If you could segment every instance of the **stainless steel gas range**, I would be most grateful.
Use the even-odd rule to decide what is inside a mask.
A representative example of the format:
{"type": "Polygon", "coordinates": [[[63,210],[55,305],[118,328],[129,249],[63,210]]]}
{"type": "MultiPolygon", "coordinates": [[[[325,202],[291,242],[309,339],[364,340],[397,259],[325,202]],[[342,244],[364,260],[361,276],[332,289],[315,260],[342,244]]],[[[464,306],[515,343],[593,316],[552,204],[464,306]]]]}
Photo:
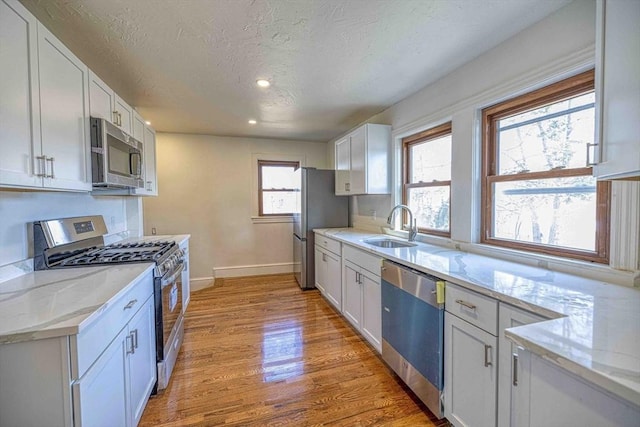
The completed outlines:
{"type": "Polygon", "coordinates": [[[34,269],[39,270],[130,263],[155,262],[154,275],[155,323],[156,329],[156,354],[158,373],[158,380],[154,392],[167,387],[184,335],[184,323],[182,305],[182,297],[181,274],[184,268],[184,254],[174,241],[162,241],[104,244],[104,237],[108,232],[102,215],[37,221],[33,223],[34,259],[34,269]]]}

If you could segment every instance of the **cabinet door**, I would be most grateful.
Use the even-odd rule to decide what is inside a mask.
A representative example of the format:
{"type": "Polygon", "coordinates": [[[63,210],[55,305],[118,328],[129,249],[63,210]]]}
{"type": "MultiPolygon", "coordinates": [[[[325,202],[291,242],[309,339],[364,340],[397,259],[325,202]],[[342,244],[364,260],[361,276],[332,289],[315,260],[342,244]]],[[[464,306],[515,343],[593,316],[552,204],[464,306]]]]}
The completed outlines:
{"type": "Polygon", "coordinates": [[[129,425],[127,402],[126,398],[127,394],[125,378],[126,374],[126,363],[125,345],[127,332],[125,327],[82,378],[73,385],[74,413],[75,426],[100,427],[125,426],[129,425]]]}
{"type": "Polygon", "coordinates": [[[46,158],[47,176],[44,181],[45,186],[59,189],[90,190],[91,184],[88,171],[90,166],[88,140],[89,136],[88,105],[88,68],[43,26],[38,22],[38,45],[41,135],[42,139],[42,153],[46,158]]]}
{"type": "Polygon", "coordinates": [[[445,312],[445,417],[456,426],[496,426],[497,364],[496,356],[497,344],[497,338],[486,332],[447,312],[445,312]]]}
{"type": "Polygon", "coordinates": [[[594,169],[594,174],[600,178],[619,178],[640,177],[640,78],[640,25],[640,1],[616,1],[604,0],[598,3],[597,36],[597,50],[599,61],[596,67],[597,77],[597,92],[599,96],[602,159],[594,169]]]}
{"type": "Polygon", "coordinates": [[[152,295],[131,320],[129,324],[129,334],[132,338],[133,352],[128,355],[129,373],[129,412],[132,426],[136,426],[141,417],[151,392],[156,382],[156,373],[155,328],[154,301],[152,295]]]}
{"type": "Polygon", "coordinates": [[[351,165],[350,172],[351,194],[365,194],[367,190],[366,185],[366,135],[367,137],[366,126],[362,126],[352,133],[351,136],[351,165]]]}
{"type": "Polygon", "coordinates": [[[516,401],[525,405],[525,410],[514,415],[514,427],[560,426],[637,427],[640,416],[640,408],[627,402],[623,402],[598,388],[569,373],[555,364],[525,350],[519,349],[518,354],[525,373],[522,386],[517,388],[516,401]]]}
{"type": "Polygon", "coordinates": [[[132,134],[133,130],[133,111],[132,107],[128,105],[125,101],[116,94],[115,95],[115,110],[117,111],[118,119],[118,126],[125,132],[130,135],[132,134]]]}
{"type": "Polygon", "coordinates": [[[381,330],[382,326],[381,289],[380,277],[372,275],[367,275],[363,274],[363,293],[362,316],[362,332],[366,339],[381,353],[381,330]]]}
{"type": "Polygon", "coordinates": [[[327,269],[326,254],[316,246],[315,249],[315,285],[318,290],[326,297],[326,290],[325,286],[327,273],[327,269]]]}
{"type": "Polygon", "coordinates": [[[113,90],[96,75],[93,72],[89,71],[89,102],[90,116],[105,119],[115,124],[117,121],[115,118],[115,102],[113,90]]]}
{"type": "Polygon", "coordinates": [[[513,380],[519,378],[518,374],[514,374],[514,369],[519,367],[514,365],[514,355],[517,351],[517,345],[505,337],[505,329],[528,324],[534,323],[545,320],[544,318],[508,305],[500,302],[499,311],[499,364],[498,409],[498,427],[505,427],[516,425],[516,420],[511,418],[511,413],[516,414],[522,412],[515,409],[517,405],[514,398],[515,389],[519,385],[513,380]]]}
{"type": "Polygon", "coordinates": [[[145,129],[144,146],[145,153],[144,151],[145,188],[147,195],[158,196],[157,173],[156,144],[156,135],[154,130],[146,125],[145,129]]]}
{"type": "Polygon", "coordinates": [[[350,141],[348,136],[336,142],[335,153],[335,195],[350,195],[350,171],[351,167],[350,152],[350,141]]]}
{"type": "Polygon", "coordinates": [[[361,285],[359,282],[360,277],[359,267],[347,262],[344,265],[343,298],[343,314],[355,327],[359,332],[361,328],[361,315],[362,293],[361,285]]]}
{"type": "Polygon", "coordinates": [[[326,295],[327,299],[340,311],[342,310],[342,285],[341,262],[340,258],[330,253],[326,253],[325,257],[326,261],[326,273],[325,277],[326,295]]]}
{"type": "Polygon", "coordinates": [[[144,143],[144,139],[145,125],[146,127],[145,121],[135,109],[132,113],[133,117],[132,136],[137,140],[144,143]]]}
{"type": "Polygon", "coordinates": [[[2,0],[0,4],[0,68],[2,76],[0,80],[0,140],[0,185],[35,186],[42,186],[42,178],[36,175],[42,174],[42,162],[35,158],[41,154],[40,141],[37,65],[37,21],[18,1],[8,1],[2,0]]]}

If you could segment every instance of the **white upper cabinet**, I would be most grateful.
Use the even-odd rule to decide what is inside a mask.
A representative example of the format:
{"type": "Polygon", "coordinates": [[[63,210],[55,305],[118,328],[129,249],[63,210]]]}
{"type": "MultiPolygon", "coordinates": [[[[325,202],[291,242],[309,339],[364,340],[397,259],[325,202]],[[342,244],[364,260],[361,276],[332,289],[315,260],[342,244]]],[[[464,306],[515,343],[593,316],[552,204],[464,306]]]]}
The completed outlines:
{"type": "Polygon", "coordinates": [[[596,89],[599,110],[599,130],[601,157],[594,168],[594,175],[601,179],[640,179],[640,16],[640,2],[636,0],[599,0],[597,11],[596,54],[596,89]]]}
{"type": "Polygon", "coordinates": [[[89,70],[89,82],[90,104],[90,113],[91,117],[95,117],[105,119],[111,122],[115,122],[115,113],[114,109],[115,103],[115,94],[96,74],[89,70]]]}
{"type": "Polygon", "coordinates": [[[132,134],[133,122],[133,108],[130,106],[121,98],[115,93],[115,107],[114,109],[117,116],[118,123],[117,124],[123,131],[130,135],[132,134]]]}
{"type": "Polygon", "coordinates": [[[337,195],[390,194],[390,165],[391,127],[387,125],[371,124],[365,124],[355,130],[345,137],[336,142],[335,152],[336,186],[335,191],[337,195]]]}
{"type": "Polygon", "coordinates": [[[95,117],[102,118],[121,128],[127,134],[132,135],[134,126],[134,110],[94,73],[90,71],[89,83],[90,91],[90,116],[95,117]]]}
{"type": "Polygon", "coordinates": [[[42,25],[38,23],[38,51],[42,153],[45,173],[44,186],[62,189],[91,190],[89,138],[88,103],[88,68],[42,25]]]}
{"type": "Polygon", "coordinates": [[[3,0],[0,4],[1,11],[0,40],[2,47],[0,55],[2,69],[0,107],[0,185],[85,191],[91,189],[90,170],[88,107],[88,68],[15,0],[3,0]]]}
{"type": "MultiPolygon", "coordinates": [[[[141,140],[143,143],[144,156],[143,163],[144,176],[143,174],[144,187],[135,189],[135,195],[152,196],[158,196],[156,161],[156,138],[155,131],[149,126],[143,123],[143,137],[141,140]]],[[[134,136],[137,140],[136,133],[138,130],[135,129],[139,126],[135,117],[138,114],[134,112],[134,136]]]]}
{"type": "Polygon", "coordinates": [[[41,154],[40,139],[37,66],[37,21],[18,1],[2,0],[0,4],[0,68],[2,77],[0,79],[0,111],[0,184],[12,186],[26,186],[31,187],[42,186],[42,179],[34,169],[37,161],[35,157],[41,154]]]}

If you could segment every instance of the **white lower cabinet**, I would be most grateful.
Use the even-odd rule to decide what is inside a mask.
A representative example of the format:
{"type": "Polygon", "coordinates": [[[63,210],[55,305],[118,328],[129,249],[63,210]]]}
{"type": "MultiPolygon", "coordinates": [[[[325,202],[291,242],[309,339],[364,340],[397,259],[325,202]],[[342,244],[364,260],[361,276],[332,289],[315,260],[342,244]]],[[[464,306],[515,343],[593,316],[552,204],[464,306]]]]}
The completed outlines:
{"type": "Polygon", "coordinates": [[[445,291],[444,372],[445,406],[445,416],[454,426],[495,426],[497,418],[498,364],[498,339],[496,335],[498,326],[498,301],[462,287],[447,282],[445,291]]]}
{"type": "Polygon", "coordinates": [[[640,407],[614,397],[594,385],[588,383],[550,362],[520,347],[517,352],[519,369],[518,386],[514,388],[515,406],[512,410],[512,427],[563,426],[638,427],[640,418],[640,407]]]}
{"type": "Polygon", "coordinates": [[[496,352],[497,346],[497,337],[445,311],[445,374],[444,378],[445,390],[445,416],[454,426],[496,426],[497,370],[496,352]]]}
{"type": "Polygon", "coordinates": [[[380,269],[382,258],[348,246],[343,247],[343,290],[342,313],[350,322],[378,352],[381,352],[382,309],[381,304],[381,284],[380,269]]]}
{"type": "Polygon", "coordinates": [[[315,286],[319,289],[321,293],[338,311],[342,311],[342,290],[341,265],[341,257],[316,245],[315,250],[315,286]]]}
{"type": "Polygon", "coordinates": [[[73,385],[74,411],[75,425],[82,426],[129,426],[126,396],[125,371],[125,347],[123,343],[128,335],[128,330],[122,330],[112,343],[83,377],[73,385]]]}
{"type": "Polygon", "coordinates": [[[87,372],[73,385],[75,426],[136,426],[139,422],[151,392],[156,382],[154,310],[154,299],[151,295],[145,303],[87,372]]]}
{"type": "Polygon", "coordinates": [[[189,251],[189,240],[191,239],[187,239],[181,243],[179,247],[184,253],[184,259],[183,270],[181,274],[182,305],[182,310],[185,314],[190,300],[190,274],[189,251]]]}
{"type": "Polygon", "coordinates": [[[155,319],[154,300],[152,295],[130,322],[128,327],[131,340],[129,350],[125,345],[126,363],[128,367],[128,373],[124,376],[128,381],[129,409],[130,421],[130,426],[136,426],[140,420],[149,397],[156,382],[157,374],[155,344],[155,319]]]}
{"type": "Polygon", "coordinates": [[[517,308],[504,303],[500,303],[499,308],[499,347],[498,398],[498,427],[506,427],[518,425],[516,419],[512,419],[512,415],[516,416],[521,411],[518,411],[514,396],[518,382],[518,373],[514,371],[519,368],[516,361],[517,357],[513,355],[517,352],[517,345],[510,340],[505,335],[505,329],[534,323],[547,320],[543,317],[517,308]]]}
{"type": "Polygon", "coordinates": [[[352,263],[345,261],[343,270],[344,274],[343,299],[343,314],[359,332],[361,329],[362,305],[362,288],[360,272],[360,268],[352,263]]]}
{"type": "Polygon", "coordinates": [[[106,306],[89,325],[84,326],[79,334],[0,345],[0,427],[40,426],[55,427],[134,426],[138,424],[157,377],[155,339],[155,308],[153,294],[153,274],[150,270],[146,275],[127,287],[117,299],[106,306]]]}

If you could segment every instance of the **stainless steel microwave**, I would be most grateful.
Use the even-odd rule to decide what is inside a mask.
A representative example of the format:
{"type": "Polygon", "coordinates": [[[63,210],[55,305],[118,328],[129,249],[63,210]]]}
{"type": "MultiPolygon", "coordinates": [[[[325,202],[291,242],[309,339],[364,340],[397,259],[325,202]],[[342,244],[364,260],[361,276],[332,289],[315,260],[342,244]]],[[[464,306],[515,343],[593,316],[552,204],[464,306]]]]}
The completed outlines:
{"type": "Polygon", "coordinates": [[[135,139],[105,119],[91,117],[90,121],[91,135],[91,157],[93,186],[100,188],[143,188],[142,174],[143,162],[143,143],[135,139]]]}

